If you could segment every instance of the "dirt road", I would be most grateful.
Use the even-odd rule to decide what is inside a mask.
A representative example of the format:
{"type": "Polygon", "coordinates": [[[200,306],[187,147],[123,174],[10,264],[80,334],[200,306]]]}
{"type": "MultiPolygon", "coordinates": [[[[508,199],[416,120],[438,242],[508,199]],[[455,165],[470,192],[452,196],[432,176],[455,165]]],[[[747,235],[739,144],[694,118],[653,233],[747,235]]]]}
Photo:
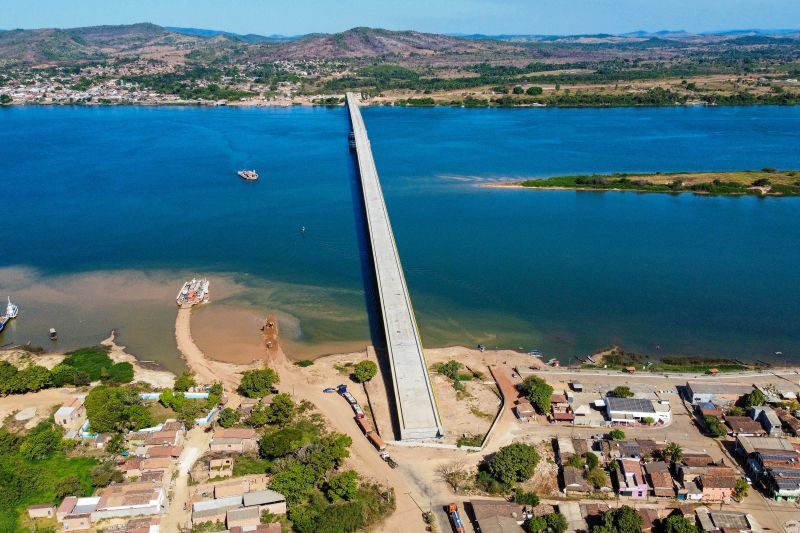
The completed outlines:
{"type": "Polygon", "coordinates": [[[211,432],[205,433],[205,426],[197,426],[188,432],[183,451],[177,462],[175,471],[170,485],[170,497],[169,506],[161,521],[163,531],[174,532],[180,531],[184,527],[188,527],[190,523],[191,511],[188,504],[189,500],[189,490],[188,486],[189,474],[195,462],[209,449],[209,445],[213,435],[211,432]]]}

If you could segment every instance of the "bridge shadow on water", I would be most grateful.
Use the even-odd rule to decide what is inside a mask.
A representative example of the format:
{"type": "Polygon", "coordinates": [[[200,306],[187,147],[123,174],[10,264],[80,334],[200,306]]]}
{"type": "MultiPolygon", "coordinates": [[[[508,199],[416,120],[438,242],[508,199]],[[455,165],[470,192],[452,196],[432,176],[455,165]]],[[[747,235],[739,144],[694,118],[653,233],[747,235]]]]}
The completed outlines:
{"type": "MultiPolygon", "coordinates": [[[[375,349],[378,363],[388,397],[387,401],[391,418],[392,430],[395,438],[399,438],[400,432],[399,418],[395,404],[391,370],[378,291],[366,214],[363,192],[355,149],[350,149],[350,168],[349,176],[350,180],[353,212],[356,223],[355,228],[359,252],[359,261],[364,292],[364,301],[367,314],[371,342],[375,349]]],[[[387,435],[381,435],[386,440],[392,439],[387,435]]]]}

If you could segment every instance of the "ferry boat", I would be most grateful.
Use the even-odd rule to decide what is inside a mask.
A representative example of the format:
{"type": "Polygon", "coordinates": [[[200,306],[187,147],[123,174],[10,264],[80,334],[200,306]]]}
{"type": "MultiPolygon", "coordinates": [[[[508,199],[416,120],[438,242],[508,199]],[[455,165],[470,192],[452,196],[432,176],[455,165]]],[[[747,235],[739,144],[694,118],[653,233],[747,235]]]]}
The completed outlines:
{"type": "Polygon", "coordinates": [[[240,170],[236,173],[243,179],[249,181],[254,181],[259,179],[259,176],[255,170],[240,170]]]}
{"type": "Polygon", "coordinates": [[[194,278],[184,283],[176,298],[176,304],[183,308],[188,308],[200,303],[207,303],[209,299],[209,281],[206,279],[199,279],[194,278]]]}
{"type": "Polygon", "coordinates": [[[0,332],[4,329],[7,323],[11,320],[17,317],[18,313],[18,306],[14,304],[10,301],[10,297],[8,297],[8,302],[5,315],[0,315],[0,332]]]}

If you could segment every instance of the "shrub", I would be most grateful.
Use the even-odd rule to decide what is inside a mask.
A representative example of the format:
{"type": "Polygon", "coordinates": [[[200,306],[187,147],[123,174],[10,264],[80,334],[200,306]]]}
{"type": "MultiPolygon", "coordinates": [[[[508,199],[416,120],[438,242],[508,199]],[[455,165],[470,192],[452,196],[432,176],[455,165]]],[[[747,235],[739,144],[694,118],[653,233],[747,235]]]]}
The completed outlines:
{"type": "Polygon", "coordinates": [[[240,418],[238,413],[236,410],[229,408],[225,408],[219,413],[218,420],[218,424],[224,428],[228,428],[233,426],[239,422],[240,418]]]}
{"type": "Polygon", "coordinates": [[[617,398],[632,398],[634,395],[633,391],[629,387],[625,386],[616,386],[610,393],[611,396],[617,398]]]}
{"type": "Polygon", "coordinates": [[[716,437],[721,437],[726,436],[728,432],[726,428],[719,418],[715,416],[705,416],[704,419],[707,428],[710,435],[716,437]]]}
{"type": "Polygon", "coordinates": [[[537,96],[542,94],[543,92],[543,87],[533,86],[527,89],[526,94],[532,96],[537,96]]]}
{"type": "Polygon", "coordinates": [[[587,467],[590,469],[595,468],[599,466],[599,459],[596,454],[588,450],[584,455],[587,467]]]}
{"type": "Polygon", "coordinates": [[[305,368],[311,366],[315,363],[311,360],[305,359],[293,363],[297,366],[305,368]]]}
{"type": "Polygon", "coordinates": [[[87,373],[91,381],[95,381],[100,380],[103,368],[107,370],[114,364],[108,355],[108,348],[100,346],[84,348],[68,353],[66,358],[60,363],[74,368],[78,371],[87,373]]]}
{"type": "Polygon", "coordinates": [[[607,485],[608,481],[608,477],[604,470],[597,466],[592,468],[587,472],[586,477],[587,481],[596,489],[600,489],[602,487],[607,485]]]}
{"type": "Polygon", "coordinates": [[[363,383],[371,380],[377,374],[378,368],[376,363],[370,360],[365,360],[356,364],[354,368],[353,375],[358,382],[363,383]]]}
{"type": "Polygon", "coordinates": [[[622,430],[618,429],[614,429],[609,432],[609,437],[613,440],[621,440],[625,438],[625,434],[622,430]]]}
{"type": "Polygon", "coordinates": [[[271,404],[266,407],[266,419],[267,423],[282,426],[289,424],[294,418],[297,408],[296,404],[292,399],[289,394],[283,393],[275,396],[271,404]]]}
{"type": "Polygon", "coordinates": [[[509,486],[516,482],[526,481],[532,476],[540,459],[539,455],[534,446],[522,443],[514,443],[499,450],[490,458],[482,464],[482,468],[486,471],[495,479],[504,485],[509,486]]]}
{"type": "Polygon", "coordinates": [[[353,470],[348,470],[334,476],[327,482],[326,495],[331,501],[336,501],[341,499],[346,500],[353,500],[356,496],[358,492],[358,473],[353,470]]]}
{"type": "Polygon", "coordinates": [[[514,491],[514,502],[523,505],[537,506],[540,502],[538,495],[534,492],[528,492],[518,487],[514,491]]]}
{"type": "Polygon", "coordinates": [[[566,465],[571,466],[578,469],[584,469],[584,462],[582,458],[578,455],[572,455],[567,459],[566,465]]]}
{"type": "Polygon", "coordinates": [[[193,387],[197,386],[197,383],[195,379],[193,374],[188,372],[183,372],[176,380],[173,387],[175,391],[183,392],[187,391],[193,387]]]}
{"type": "Polygon", "coordinates": [[[132,364],[127,362],[123,362],[112,365],[108,370],[108,381],[123,384],[132,382],[134,378],[134,370],[132,364]]]}

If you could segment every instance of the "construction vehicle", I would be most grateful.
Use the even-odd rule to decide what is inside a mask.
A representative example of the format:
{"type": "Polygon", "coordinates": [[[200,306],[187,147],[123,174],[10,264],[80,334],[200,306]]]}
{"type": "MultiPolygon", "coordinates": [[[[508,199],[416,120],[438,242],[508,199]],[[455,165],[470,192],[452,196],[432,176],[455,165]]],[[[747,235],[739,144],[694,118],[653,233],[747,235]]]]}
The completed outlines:
{"type": "Polygon", "coordinates": [[[398,467],[398,463],[395,462],[386,451],[381,451],[380,456],[392,469],[394,469],[398,467]]]}
{"type": "Polygon", "coordinates": [[[458,507],[456,503],[450,503],[448,506],[448,516],[450,520],[452,526],[455,533],[465,533],[464,526],[458,511],[458,507]]]}
{"type": "Polygon", "coordinates": [[[368,439],[377,450],[383,452],[387,446],[383,440],[376,432],[371,431],[365,435],[368,439]]]}

